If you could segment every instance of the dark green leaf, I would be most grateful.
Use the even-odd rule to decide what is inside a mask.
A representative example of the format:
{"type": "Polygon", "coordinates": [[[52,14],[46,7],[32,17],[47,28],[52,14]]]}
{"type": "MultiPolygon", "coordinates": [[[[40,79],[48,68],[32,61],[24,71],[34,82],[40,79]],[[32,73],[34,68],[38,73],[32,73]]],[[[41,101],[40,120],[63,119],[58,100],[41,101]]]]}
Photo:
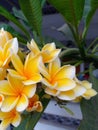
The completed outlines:
{"type": "Polygon", "coordinates": [[[33,28],[37,33],[40,37],[41,36],[41,32],[42,22],[42,17],[41,4],[39,0],[19,0],[19,2],[21,9],[23,12],[28,21],[33,28]]]}
{"type": "Polygon", "coordinates": [[[84,11],[86,11],[84,12],[85,13],[85,16],[84,16],[85,28],[84,27],[83,36],[82,36],[84,38],[86,37],[86,35],[93,16],[93,17],[96,11],[98,9],[98,1],[97,0],[88,0],[88,3],[87,2],[85,3],[85,10],[84,11]],[[87,7],[86,7],[87,6],[87,7]],[[86,13],[85,12],[86,12],[86,13]]]}
{"type": "MultiPolygon", "coordinates": [[[[89,100],[83,100],[81,103],[81,108],[83,116],[83,119],[81,123],[79,128],[77,129],[80,130],[98,130],[98,93],[96,96],[92,98],[88,101],[89,100]]],[[[98,80],[95,76],[94,78],[93,71],[94,68],[91,64],[90,71],[90,82],[94,83],[93,84],[93,88],[98,92],[98,80]]]]}
{"type": "Polygon", "coordinates": [[[78,25],[82,17],[83,13],[84,6],[85,0],[48,0],[59,12],[60,13],[62,14],[67,22],[72,24],[73,25],[78,25]]]}
{"type": "Polygon", "coordinates": [[[12,22],[16,25],[18,25],[16,26],[20,28],[18,29],[20,29],[25,33],[28,38],[30,38],[29,35],[29,33],[27,31],[17,19],[9,12],[4,8],[1,6],[0,7],[0,15],[4,16],[6,18],[12,22]]]}
{"type": "Polygon", "coordinates": [[[43,7],[46,1],[47,0],[40,0],[41,4],[41,7],[43,7]]]}

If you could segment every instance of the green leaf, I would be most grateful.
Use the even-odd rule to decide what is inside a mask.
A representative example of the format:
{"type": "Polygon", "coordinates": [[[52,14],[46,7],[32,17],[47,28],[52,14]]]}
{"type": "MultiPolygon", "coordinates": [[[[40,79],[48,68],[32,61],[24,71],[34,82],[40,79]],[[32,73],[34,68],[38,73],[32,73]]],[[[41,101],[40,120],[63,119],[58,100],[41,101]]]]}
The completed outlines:
{"type": "MultiPolygon", "coordinates": [[[[88,100],[83,99],[81,103],[81,108],[83,116],[83,119],[81,123],[79,128],[77,129],[80,130],[98,130],[98,93],[96,96],[92,98],[88,101],[88,100]]],[[[93,84],[93,88],[98,92],[98,80],[95,76],[94,78],[93,72],[94,68],[91,64],[90,71],[90,82],[94,83],[93,84]]]]}
{"type": "Polygon", "coordinates": [[[89,26],[91,22],[92,18],[93,17],[95,13],[98,8],[98,1],[96,0],[88,0],[88,4],[86,1],[85,6],[85,10],[84,11],[85,15],[84,18],[85,26],[82,36],[84,39],[86,37],[88,29],[89,29],[89,26]],[[87,13],[85,13],[85,12],[86,12],[87,13]]]}
{"type": "Polygon", "coordinates": [[[46,1],[47,0],[40,0],[41,4],[41,7],[43,7],[46,1]]]}
{"type": "Polygon", "coordinates": [[[22,20],[27,21],[26,17],[24,16],[23,12],[15,7],[12,8],[13,13],[15,16],[16,17],[22,20]]]}
{"type": "Polygon", "coordinates": [[[38,36],[41,36],[41,32],[42,22],[42,17],[41,4],[39,0],[19,0],[19,2],[21,9],[23,12],[28,21],[35,31],[37,32],[38,36]]]}
{"type": "Polygon", "coordinates": [[[75,25],[74,26],[79,24],[83,14],[83,12],[85,0],[48,0],[59,12],[60,13],[62,14],[67,22],[68,23],[73,24],[71,25],[75,25]]]}
{"type": "Polygon", "coordinates": [[[6,18],[12,22],[20,29],[24,32],[24,35],[25,33],[27,37],[30,38],[29,33],[27,31],[22,25],[11,13],[7,11],[4,7],[0,6],[0,15],[4,16],[6,18]]]}

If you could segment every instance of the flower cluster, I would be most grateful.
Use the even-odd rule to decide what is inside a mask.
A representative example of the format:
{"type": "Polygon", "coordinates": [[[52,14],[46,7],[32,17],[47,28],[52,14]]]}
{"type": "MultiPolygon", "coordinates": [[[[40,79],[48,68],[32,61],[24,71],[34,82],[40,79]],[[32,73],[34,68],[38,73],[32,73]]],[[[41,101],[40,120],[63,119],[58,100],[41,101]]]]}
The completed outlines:
{"type": "Polygon", "coordinates": [[[1,122],[0,127],[1,130],[5,130],[8,126],[10,124],[11,124],[16,127],[21,123],[21,114],[25,111],[29,112],[36,111],[41,112],[43,108],[42,104],[38,95],[37,92],[38,83],[41,83],[41,86],[44,90],[46,94],[56,97],[61,100],[68,101],[76,101],[83,97],[87,99],[89,99],[97,94],[97,92],[92,88],[92,84],[85,80],[83,81],[79,81],[76,77],[76,73],[75,66],[69,65],[67,65],[61,66],[61,61],[60,63],[59,55],[61,51],[60,49],[56,49],[55,43],[51,43],[45,44],[41,51],[33,39],[31,42],[27,44],[27,46],[29,51],[27,55],[25,56],[24,60],[22,60],[18,53],[19,49],[18,42],[17,38],[13,38],[11,34],[3,29],[1,29],[0,32],[0,118],[1,122]]]}

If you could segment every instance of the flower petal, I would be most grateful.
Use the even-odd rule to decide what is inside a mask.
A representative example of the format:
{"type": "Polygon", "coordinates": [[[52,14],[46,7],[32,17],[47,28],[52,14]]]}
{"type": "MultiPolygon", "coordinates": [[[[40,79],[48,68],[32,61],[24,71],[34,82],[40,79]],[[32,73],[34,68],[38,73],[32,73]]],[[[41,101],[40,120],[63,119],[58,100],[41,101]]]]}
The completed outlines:
{"type": "Polygon", "coordinates": [[[56,82],[53,84],[50,83],[47,79],[43,78],[42,81],[42,83],[52,89],[55,88],[56,88],[57,84],[57,82],[56,82]]]}
{"type": "Polygon", "coordinates": [[[32,39],[30,43],[30,45],[28,42],[27,47],[35,54],[41,53],[40,52],[40,51],[37,45],[33,39],[32,39]]]}
{"type": "Polygon", "coordinates": [[[30,98],[35,94],[36,90],[36,84],[32,85],[26,86],[24,86],[23,92],[26,96],[30,98]]]}
{"type": "Polygon", "coordinates": [[[61,67],[58,72],[57,72],[55,76],[55,80],[66,78],[71,78],[72,80],[75,76],[75,67],[70,65],[66,65],[62,67],[61,67]]]}
{"type": "Polygon", "coordinates": [[[7,69],[7,70],[11,76],[17,78],[21,80],[26,80],[26,77],[22,76],[16,71],[12,69],[7,69]]]}
{"type": "Polygon", "coordinates": [[[0,125],[0,130],[6,130],[7,128],[10,124],[12,120],[13,119],[6,118],[8,119],[3,120],[0,125]]]}
{"type": "Polygon", "coordinates": [[[16,95],[23,90],[24,85],[23,84],[21,80],[15,77],[13,77],[10,75],[9,74],[7,78],[10,85],[16,95]]]}
{"type": "Polygon", "coordinates": [[[54,61],[49,64],[49,75],[50,73],[51,77],[54,77],[55,74],[59,69],[61,65],[60,59],[58,58],[57,57],[54,61]]]}
{"type": "MultiPolygon", "coordinates": [[[[41,60],[41,57],[39,56],[33,56],[32,58],[30,57],[31,58],[26,61],[29,61],[25,64],[24,69],[24,73],[28,76],[30,76],[34,73],[38,73],[39,72],[39,68],[38,68],[40,60],[41,60]]],[[[28,56],[27,58],[29,58],[28,56]]]]}
{"type": "Polygon", "coordinates": [[[93,89],[88,89],[83,95],[83,96],[85,99],[89,99],[97,94],[97,92],[93,89]]]}
{"type": "Polygon", "coordinates": [[[42,80],[42,76],[40,74],[36,73],[29,79],[24,81],[23,82],[24,85],[29,85],[37,83],[41,81],[42,80]]]}
{"type": "Polygon", "coordinates": [[[11,57],[11,59],[12,63],[17,71],[21,74],[23,73],[23,66],[22,62],[17,54],[13,53],[11,57]]]}
{"type": "Polygon", "coordinates": [[[27,97],[23,94],[19,99],[18,103],[17,104],[16,109],[19,113],[20,112],[24,111],[27,107],[29,102],[28,101],[27,97]]]}
{"type": "Polygon", "coordinates": [[[61,92],[55,89],[51,89],[47,87],[45,90],[46,93],[53,96],[56,96],[61,92]]]}
{"type": "Polygon", "coordinates": [[[42,49],[42,51],[45,50],[54,51],[52,50],[56,49],[55,43],[53,42],[51,43],[49,43],[45,45],[42,49]]]}
{"type": "Polygon", "coordinates": [[[41,73],[45,78],[50,79],[50,74],[49,76],[48,70],[45,66],[41,58],[39,65],[39,69],[41,73]]]}
{"type": "Polygon", "coordinates": [[[60,93],[57,97],[62,100],[67,100],[65,101],[69,100],[67,101],[72,100],[73,100],[77,97],[76,96],[74,92],[75,91],[70,90],[71,91],[65,91],[60,93]]]}
{"type": "Polygon", "coordinates": [[[76,85],[74,80],[66,78],[65,79],[61,79],[57,81],[57,84],[56,89],[60,91],[65,91],[73,89],[76,85]]]}
{"type": "Polygon", "coordinates": [[[5,95],[13,95],[14,96],[15,95],[15,91],[13,90],[8,82],[9,81],[3,80],[1,81],[0,82],[0,93],[4,94],[5,95]]]}
{"type": "Polygon", "coordinates": [[[60,49],[56,49],[50,52],[48,51],[50,50],[44,51],[42,54],[44,64],[45,63],[49,63],[56,59],[58,56],[61,50],[60,49]]]}
{"type": "Polygon", "coordinates": [[[4,112],[8,112],[12,110],[16,105],[19,99],[19,97],[10,96],[10,97],[7,96],[4,100],[2,106],[1,105],[1,110],[4,112]]]}
{"type": "Polygon", "coordinates": [[[76,96],[79,97],[77,96],[82,96],[86,91],[86,89],[79,84],[77,84],[75,88],[72,90],[74,91],[76,96]]]}
{"type": "Polygon", "coordinates": [[[92,83],[88,82],[87,80],[83,80],[82,82],[81,80],[82,85],[87,89],[91,89],[92,87],[92,83]]]}
{"type": "Polygon", "coordinates": [[[14,127],[16,127],[20,124],[21,120],[21,117],[19,113],[18,112],[14,113],[16,114],[11,123],[14,127]]]}

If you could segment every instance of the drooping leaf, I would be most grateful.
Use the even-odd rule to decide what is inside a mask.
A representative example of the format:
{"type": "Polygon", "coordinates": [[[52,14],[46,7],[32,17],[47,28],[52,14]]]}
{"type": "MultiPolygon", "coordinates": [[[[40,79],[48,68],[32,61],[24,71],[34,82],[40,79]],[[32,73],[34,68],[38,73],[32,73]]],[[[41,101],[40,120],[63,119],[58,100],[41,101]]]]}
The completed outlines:
{"type": "MultiPolygon", "coordinates": [[[[98,93],[96,96],[92,98],[88,101],[89,100],[82,100],[81,104],[81,108],[83,116],[83,119],[81,123],[79,128],[77,129],[80,130],[98,130],[98,93]]],[[[98,78],[94,77],[93,72],[94,68],[91,64],[90,71],[90,82],[94,83],[93,84],[93,88],[98,92],[98,78]]]]}
{"type": "Polygon", "coordinates": [[[27,21],[26,17],[24,16],[23,12],[15,7],[12,8],[13,13],[15,16],[16,17],[22,20],[27,21]]]}
{"type": "Polygon", "coordinates": [[[23,31],[28,38],[30,38],[29,34],[25,28],[24,29],[24,25],[23,27],[22,25],[11,13],[7,11],[4,7],[0,6],[0,15],[4,16],[6,18],[10,21],[14,23],[17,27],[23,31]]]}
{"type": "Polygon", "coordinates": [[[75,26],[78,25],[82,17],[83,13],[84,6],[85,0],[48,0],[59,12],[60,13],[61,13],[67,22],[75,26]]]}
{"type": "Polygon", "coordinates": [[[46,1],[47,0],[40,0],[41,4],[41,7],[43,7],[46,1]]]}
{"type": "Polygon", "coordinates": [[[40,37],[41,33],[42,21],[42,17],[41,4],[39,0],[19,0],[19,2],[21,9],[23,12],[28,21],[33,28],[37,33],[40,37]]]}

